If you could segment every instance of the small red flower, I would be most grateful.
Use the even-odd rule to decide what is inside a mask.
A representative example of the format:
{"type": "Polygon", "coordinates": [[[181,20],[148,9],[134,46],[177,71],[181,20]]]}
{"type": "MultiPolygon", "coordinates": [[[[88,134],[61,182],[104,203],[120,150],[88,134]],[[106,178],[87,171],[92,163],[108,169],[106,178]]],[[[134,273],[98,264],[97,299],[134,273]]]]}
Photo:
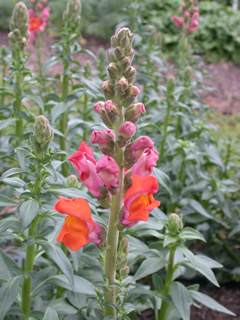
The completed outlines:
{"type": "Polygon", "coordinates": [[[59,197],[58,201],[55,205],[53,209],[60,213],[66,214],[68,215],[65,220],[65,222],[56,240],[58,242],[63,242],[70,250],[74,251],[78,250],[89,242],[93,242],[96,244],[100,244],[102,241],[99,236],[102,231],[102,229],[99,224],[92,220],[91,214],[91,210],[86,200],[81,198],[71,199],[67,199],[63,197],[59,197]]]}
{"type": "Polygon", "coordinates": [[[130,227],[134,225],[140,221],[147,221],[149,217],[149,213],[155,208],[156,208],[160,205],[160,201],[156,201],[153,196],[158,190],[158,184],[157,179],[153,176],[140,177],[140,176],[133,175],[131,178],[132,180],[132,185],[127,191],[124,200],[124,214],[123,218],[121,222],[124,226],[130,227]]]}
{"type": "Polygon", "coordinates": [[[28,19],[30,19],[29,27],[29,31],[31,32],[40,31],[40,29],[41,23],[40,18],[34,17],[32,16],[28,19]]]}

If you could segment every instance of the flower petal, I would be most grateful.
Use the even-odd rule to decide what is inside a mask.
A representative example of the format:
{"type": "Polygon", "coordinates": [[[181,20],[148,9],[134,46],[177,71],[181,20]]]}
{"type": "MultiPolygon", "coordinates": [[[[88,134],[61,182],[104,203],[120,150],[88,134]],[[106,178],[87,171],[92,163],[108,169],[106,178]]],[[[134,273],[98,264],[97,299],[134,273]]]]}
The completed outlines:
{"type": "Polygon", "coordinates": [[[60,196],[58,201],[55,205],[53,209],[60,213],[67,214],[78,218],[92,225],[94,225],[94,223],[91,216],[91,210],[86,200],[81,198],[71,199],[67,199],[63,197],[60,196]]]}
{"type": "Polygon", "coordinates": [[[127,191],[124,200],[124,204],[127,209],[129,209],[131,203],[137,198],[141,195],[154,194],[158,191],[158,184],[157,179],[153,176],[140,177],[136,175],[132,175],[131,177],[132,181],[132,185],[127,191]]]}
{"type": "Polygon", "coordinates": [[[65,223],[62,228],[56,240],[57,242],[61,242],[62,241],[70,250],[74,251],[78,250],[85,245],[90,241],[89,236],[89,231],[87,226],[86,223],[76,217],[72,216],[67,216],[65,220],[65,223]]]}

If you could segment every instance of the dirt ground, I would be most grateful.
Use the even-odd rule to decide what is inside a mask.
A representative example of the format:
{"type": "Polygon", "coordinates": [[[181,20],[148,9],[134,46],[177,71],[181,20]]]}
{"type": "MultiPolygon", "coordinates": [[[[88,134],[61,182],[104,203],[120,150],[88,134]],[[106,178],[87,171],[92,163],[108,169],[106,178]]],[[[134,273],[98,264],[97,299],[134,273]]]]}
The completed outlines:
{"type": "MultiPolygon", "coordinates": [[[[236,66],[230,62],[219,63],[209,64],[205,63],[204,67],[209,73],[210,80],[206,80],[204,84],[207,86],[211,86],[218,89],[215,91],[205,92],[201,94],[203,98],[203,101],[211,107],[217,109],[222,112],[227,114],[240,113],[240,66],[236,66]]],[[[200,290],[206,293],[232,311],[238,315],[234,318],[224,314],[215,312],[205,307],[199,309],[192,307],[191,320],[228,320],[233,319],[240,320],[240,285],[232,287],[224,287],[208,290],[204,289],[200,290]]],[[[81,47],[91,50],[95,55],[101,47],[105,50],[109,48],[109,44],[103,44],[95,39],[93,38],[89,38],[81,47]]],[[[37,62],[37,58],[34,47],[29,44],[27,48],[27,52],[33,52],[28,62],[28,67],[32,70],[36,70],[37,62]]],[[[43,60],[47,60],[51,55],[51,50],[49,49],[53,39],[47,36],[44,40],[44,46],[42,55],[43,60]]],[[[139,320],[154,320],[154,316],[151,310],[144,312],[142,316],[139,316],[139,320]]],[[[0,32],[0,46],[4,45],[8,46],[7,32],[0,32]]],[[[89,60],[89,56],[81,54],[77,57],[82,64],[89,60]]],[[[61,72],[61,66],[57,65],[54,68],[53,73],[57,72],[61,72]]]]}

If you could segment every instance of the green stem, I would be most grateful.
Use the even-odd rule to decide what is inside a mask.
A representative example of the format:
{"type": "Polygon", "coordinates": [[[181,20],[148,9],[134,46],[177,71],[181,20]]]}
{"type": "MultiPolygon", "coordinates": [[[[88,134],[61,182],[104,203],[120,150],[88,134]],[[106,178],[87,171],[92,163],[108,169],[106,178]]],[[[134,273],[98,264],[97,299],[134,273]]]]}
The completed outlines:
{"type": "Polygon", "coordinates": [[[161,308],[159,312],[158,319],[159,320],[165,320],[166,318],[168,306],[168,302],[165,300],[163,299],[168,295],[169,295],[171,285],[174,272],[174,257],[176,248],[174,247],[173,246],[170,250],[170,253],[168,262],[167,273],[165,283],[164,296],[163,296],[161,308]]]}
{"type": "MultiPolygon", "coordinates": [[[[67,119],[67,111],[65,111],[62,115],[62,117],[60,121],[60,130],[64,137],[60,137],[60,147],[62,151],[66,151],[66,137],[67,119]]],[[[62,88],[62,100],[64,103],[64,99],[67,97],[68,93],[69,78],[68,75],[64,75],[63,77],[62,88]]],[[[66,177],[68,173],[68,168],[66,163],[65,162],[62,166],[62,174],[66,177]]],[[[66,155],[62,155],[62,159],[60,160],[64,161],[66,159],[66,155]]],[[[65,69],[64,70],[65,72],[65,69]]]]}
{"type": "MultiPolygon", "coordinates": [[[[2,82],[1,84],[4,89],[5,85],[5,81],[4,79],[6,75],[6,68],[7,68],[6,64],[3,64],[2,75],[2,82]]],[[[4,106],[4,97],[5,97],[3,93],[1,96],[1,106],[4,106]]]]}
{"type": "Polygon", "coordinates": [[[164,135],[162,141],[160,150],[159,161],[161,161],[162,160],[164,155],[164,151],[165,143],[167,135],[167,130],[169,122],[171,108],[172,106],[169,100],[168,99],[167,106],[167,113],[164,124],[164,135]]]}
{"type": "MultiPolygon", "coordinates": [[[[24,280],[22,291],[22,309],[25,314],[29,314],[30,312],[31,299],[30,297],[31,291],[31,287],[32,279],[26,276],[24,280]]],[[[25,272],[31,272],[33,271],[35,256],[35,244],[34,244],[27,246],[26,253],[25,269],[24,267],[25,272]]],[[[33,237],[36,235],[38,222],[38,212],[36,216],[34,219],[30,228],[29,229],[28,233],[28,237],[29,239],[32,235],[33,237]]],[[[41,176],[39,181],[37,178],[35,181],[34,191],[37,195],[40,191],[41,185],[41,176]]]]}
{"type": "MultiPolygon", "coordinates": [[[[119,176],[119,189],[116,195],[112,195],[111,207],[109,221],[108,225],[107,246],[105,258],[105,263],[104,270],[110,284],[116,281],[116,263],[117,253],[119,238],[119,232],[117,228],[118,220],[118,216],[120,211],[122,207],[123,198],[124,194],[124,171],[123,150],[119,148],[116,143],[116,155],[117,153],[116,161],[120,169],[119,176]]],[[[115,287],[108,287],[104,297],[104,302],[107,303],[116,304],[116,296],[115,287]]],[[[116,320],[116,313],[114,308],[106,304],[104,313],[106,317],[107,316],[113,316],[116,320]]],[[[119,123],[115,126],[115,137],[117,137],[118,130],[122,123],[123,116],[122,111],[122,107],[120,107],[120,119],[119,123]]]]}
{"type": "MultiPolygon", "coordinates": [[[[86,93],[84,95],[83,113],[83,117],[84,123],[87,119],[87,107],[88,97],[86,93]]],[[[86,141],[87,139],[87,128],[84,128],[83,139],[83,141],[86,141]]]]}
{"type": "MultiPolygon", "coordinates": [[[[21,112],[22,106],[22,76],[21,71],[18,70],[18,72],[16,78],[16,85],[17,89],[16,93],[15,110],[17,114],[19,113],[21,112]]],[[[23,129],[22,118],[18,115],[17,115],[16,128],[16,136],[22,137],[23,131],[22,133],[23,129]]]]}
{"type": "Polygon", "coordinates": [[[181,181],[183,175],[185,164],[185,155],[182,161],[180,171],[178,176],[178,180],[181,181]]]}

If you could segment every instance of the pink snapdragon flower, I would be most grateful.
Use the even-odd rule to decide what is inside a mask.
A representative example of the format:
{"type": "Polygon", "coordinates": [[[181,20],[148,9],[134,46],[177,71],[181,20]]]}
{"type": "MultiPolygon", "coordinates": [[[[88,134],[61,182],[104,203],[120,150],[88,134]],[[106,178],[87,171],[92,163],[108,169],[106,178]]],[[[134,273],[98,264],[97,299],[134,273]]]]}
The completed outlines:
{"type": "Polygon", "coordinates": [[[197,20],[193,20],[190,24],[188,28],[188,33],[191,34],[197,29],[198,25],[198,21],[197,20]]]}
{"type": "Polygon", "coordinates": [[[95,197],[100,197],[101,195],[99,191],[99,187],[103,186],[103,182],[97,174],[96,169],[96,160],[94,159],[94,155],[91,147],[88,147],[86,143],[82,142],[80,146],[78,151],[71,156],[68,160],[72,162],[74,164],[75,168],[79,175],[80,180],[89,190],[95,197]]]}
{"type": "Polygon", "coordinates": [[[97,163],[96,167],[96,171],[98,175],[101,179],[105,186],[109,189],[113,189],[118,188],[119,182],[119,172],[120,170],[117,164],[114,160],[114,159],[106,155],[104,155],[97,163]]]}
{"type": "Polygon", "coordinates": [[[136,163],[133,166],[131,170],[132,171],[132,175],[136,175],[142,177],[149,176],[152,172],[154,166],[156,166],[158,159],[158,152],[154,149],[146,148],[143,153],[136,163]]]}

